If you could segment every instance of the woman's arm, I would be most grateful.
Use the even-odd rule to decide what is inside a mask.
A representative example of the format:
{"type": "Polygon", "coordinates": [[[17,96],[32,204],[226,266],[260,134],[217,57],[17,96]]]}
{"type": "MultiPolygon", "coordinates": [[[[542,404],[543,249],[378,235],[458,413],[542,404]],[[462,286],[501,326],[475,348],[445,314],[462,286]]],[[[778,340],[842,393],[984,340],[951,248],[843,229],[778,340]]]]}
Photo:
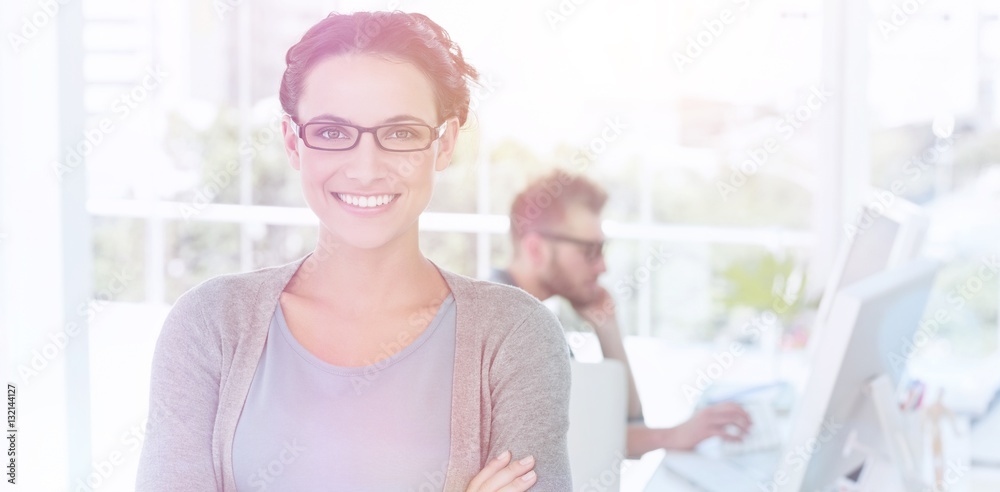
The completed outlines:
{"type": "Polygon", "coordinates": [[[534,490],[572,490],[567,443],[570,372],[568,350],[561,326],[555,316],[540,303],[520,325],[511,330],[502,342],[489,368],[492,409],[492,425],[487,456],[497,456],[509,449],[515,457],[533,456],[537,482],[534,490]]]}
{"type": "Polygon", "coordinates": [[[178,299],[165,321],[157,342],[152,363],[148,418],[143,446],[138,467],[136,491],[218,490],[222,488],[214,472],[212,449],[212,438],[218,402],[221,359],[219,335],[208,331],[203,323],[204,317],[195,291],[190,291],[178,299]]]}

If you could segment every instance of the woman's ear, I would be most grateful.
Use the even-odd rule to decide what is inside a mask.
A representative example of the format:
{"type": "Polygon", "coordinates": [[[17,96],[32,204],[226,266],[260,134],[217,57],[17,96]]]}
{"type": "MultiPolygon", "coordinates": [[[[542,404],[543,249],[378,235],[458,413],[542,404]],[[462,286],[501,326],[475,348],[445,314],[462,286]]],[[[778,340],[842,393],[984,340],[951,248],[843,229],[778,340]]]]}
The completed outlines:
{"type": "Polygon", "coordinates": [[[450,165],[457,141],[459,130],[459,124],[458,119],[453,117],[447,120],[447,125],[441,138],[436,141],[435,168],[438,171],[442,171],[450,165]]]}
{"type": "Polygon", "coordinates": [[[300,170],[300,158],[298,144],[299,138],[297,133],[294,129],[290,115],[285,115],[282,120],[282,132],[284,148],[290,164],[293,169],[300,170]]]}

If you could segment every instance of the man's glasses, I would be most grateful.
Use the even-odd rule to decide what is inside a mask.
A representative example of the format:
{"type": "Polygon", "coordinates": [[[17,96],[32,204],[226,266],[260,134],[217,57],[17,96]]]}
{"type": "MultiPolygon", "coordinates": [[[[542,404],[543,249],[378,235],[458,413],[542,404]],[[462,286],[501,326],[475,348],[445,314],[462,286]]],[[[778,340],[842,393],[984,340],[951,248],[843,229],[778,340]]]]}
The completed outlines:
{"type": "Polygon", "coordinates": [[[409,152],[429,149],[434,141],[442,137],[447,126],[447,120],[436,128],[428,125],[416,123],[396,123],[371,127],[365,127],[343,123],[325,122],[311,122],[300,126],[292,120],[293,129],[309,148],[328,151],[346,151],[356,147],[363,133],[373,133],[377,146],[383,150],[393,152],[409,152]]]}
{"type": "Polygon", "coordinates": [[[603,256],[603,252],[605,245],[605,241],[590,241],[542,231],[538,231],[539,235],[551,240],[567,242],[580,246],[586,260],[592,262],[603,256]]]}

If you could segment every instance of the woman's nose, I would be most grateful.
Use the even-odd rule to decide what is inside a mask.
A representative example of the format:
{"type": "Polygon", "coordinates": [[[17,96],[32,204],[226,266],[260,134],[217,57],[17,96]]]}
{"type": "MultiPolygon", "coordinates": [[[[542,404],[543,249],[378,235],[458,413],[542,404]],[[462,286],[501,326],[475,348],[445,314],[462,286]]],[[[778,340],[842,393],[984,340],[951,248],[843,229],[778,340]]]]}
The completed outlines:
{"type": "Polygon", "coordinates": [[[344,172],[346,177],[366,184],[385,177],[388,171],[388,159],[387,152],[379,148],[372,133],[362,133],[355,148],[344,152],[348,154],[344,172]]]}

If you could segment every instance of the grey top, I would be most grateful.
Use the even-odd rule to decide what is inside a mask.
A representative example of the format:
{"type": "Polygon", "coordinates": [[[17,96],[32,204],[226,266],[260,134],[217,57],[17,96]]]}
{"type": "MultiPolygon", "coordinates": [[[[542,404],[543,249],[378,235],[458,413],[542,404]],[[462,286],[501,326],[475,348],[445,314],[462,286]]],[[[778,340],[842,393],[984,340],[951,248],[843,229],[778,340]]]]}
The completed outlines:
{"type": "MultiPolygon", "coordinates": [[[[317,268],[308,255],[294,262],[251,272],[213,277],[180,296],[166,318],[156,344],[152,363],[148,422],[137,474],[136,491],[164,491],[237,490],[233,469],[233,443],[236,426],[252,382],[279,296],[300,265],[310,270],[317,268]]],[[[509,449],[516,456],[535,455],[538,480],[535,490],[572,490],[566,439],[570,382],[569,360],[562,329],[554,315],[532,296],[520,290],[438,269],[455,299],[456,333],[452,389],[449,461],[444,484],[445,491],[463,491],[488,460],[509,449]]]]}
{"type": "Polygon", "coordinates": [[[455,347],[455,299],[449,294],[429,323],[422,317],[401,328],[398,339],[381,349],[393,355],[363,367],[336,366],[323,361],[299,343],[288,328],[279,303],[272,318],[267,339],[236,429],[233,445],[233,467],[239,491],[369,490],[392,491],[441,490],[449,456],[452,382],[455,347]],[[393,473],[385,473],[386,465],[391,465],[393,473]]]}

